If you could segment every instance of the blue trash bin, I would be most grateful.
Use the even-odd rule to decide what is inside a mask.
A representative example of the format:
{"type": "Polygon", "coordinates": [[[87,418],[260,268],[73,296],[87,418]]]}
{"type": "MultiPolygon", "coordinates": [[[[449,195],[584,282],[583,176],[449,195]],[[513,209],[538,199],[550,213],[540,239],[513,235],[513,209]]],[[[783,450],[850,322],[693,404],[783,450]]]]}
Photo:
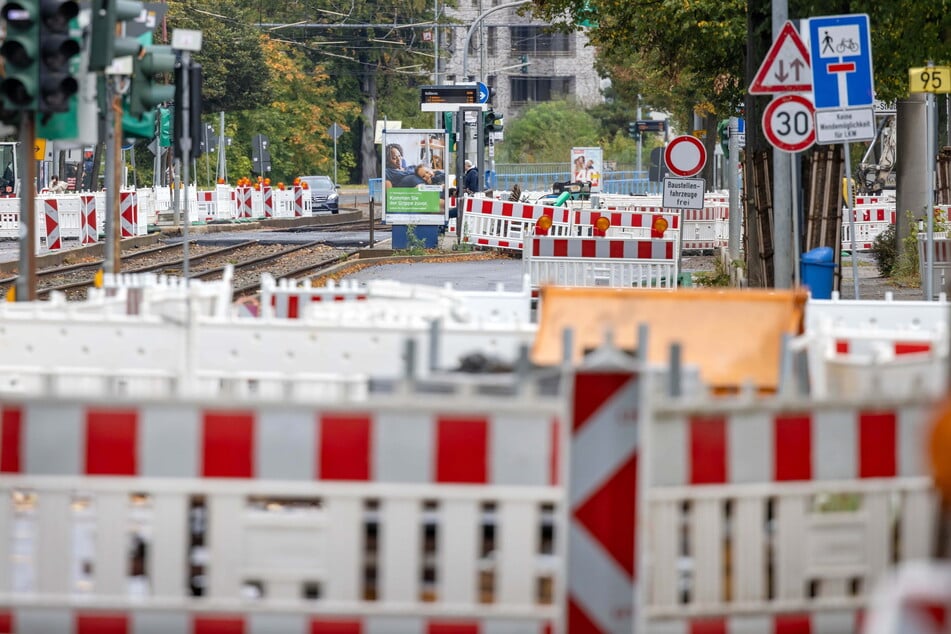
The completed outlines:
{"type": "Polygon", "coordinates": [[[834,273],[836,265],[834,261],[834,250],[830,247],[824,246],[813,249],[801,255],[801,276],[803,285],[810,289],[811,296],[815,299],[831,299],[834,282],[834,273]]]}

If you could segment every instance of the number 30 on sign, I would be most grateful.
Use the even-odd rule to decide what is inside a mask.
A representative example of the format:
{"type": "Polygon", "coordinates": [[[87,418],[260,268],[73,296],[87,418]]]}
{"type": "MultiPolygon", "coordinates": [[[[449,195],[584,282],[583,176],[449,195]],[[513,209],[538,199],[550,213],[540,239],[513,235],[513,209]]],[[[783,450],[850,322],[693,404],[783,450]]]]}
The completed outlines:
{"type": "Polygon", "coordinates": [[[811,101],[806,97],[796,94],[788,94],[774,99],[769,103],[763,113],[762,124],[766,138],[777,149],[788,152],[800,152],[812,146],[816,139],[814,121],[815,110],[811,101]]]}
{"type": "Polygon", "coordinates": [[[913,68],[909,69],[909,92],[914,93],[923,93],[927,92],[936,93],[951,93],[951,67],[945,66],[931,66],[927,67],[913,68]]]}

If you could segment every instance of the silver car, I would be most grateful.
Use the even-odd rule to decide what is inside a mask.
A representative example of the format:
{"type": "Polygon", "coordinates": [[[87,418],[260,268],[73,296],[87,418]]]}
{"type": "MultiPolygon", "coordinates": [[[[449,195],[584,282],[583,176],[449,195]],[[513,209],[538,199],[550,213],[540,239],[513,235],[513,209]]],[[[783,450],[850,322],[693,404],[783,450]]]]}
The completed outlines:
{"type": "Polygon", "coordinates": [[[306,184],[311,196],[313,212],[322,211],[329,211],[333,214],[338,213],[339,186],[335,185],[330,177],[317,175],[299,177],[301,182],[306,184]]]}

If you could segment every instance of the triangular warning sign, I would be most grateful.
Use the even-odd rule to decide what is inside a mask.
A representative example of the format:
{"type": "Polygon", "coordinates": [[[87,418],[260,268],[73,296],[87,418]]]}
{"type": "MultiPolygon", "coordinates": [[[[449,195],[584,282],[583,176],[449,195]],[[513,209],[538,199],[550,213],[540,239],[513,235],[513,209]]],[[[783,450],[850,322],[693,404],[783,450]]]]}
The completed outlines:
{"type": "Polygon", "coordinates": [[[787,21],[774,41],[756,75],[749,89],[750,94],[765,94],[795,92],[812,92],[812,78],[809,53],[791,22],[787,21]]]}

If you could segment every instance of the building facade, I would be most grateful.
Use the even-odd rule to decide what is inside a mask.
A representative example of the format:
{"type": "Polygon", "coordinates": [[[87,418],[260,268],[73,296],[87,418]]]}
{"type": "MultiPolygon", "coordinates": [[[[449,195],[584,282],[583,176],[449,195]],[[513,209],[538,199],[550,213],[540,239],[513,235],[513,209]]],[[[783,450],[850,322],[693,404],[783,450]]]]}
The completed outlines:
{"type": "Polygon", "coordinates": [[[467,32],[480,15],[509,0],[458,0],[458,7],[445,7],[445,17],[458,23],[453,28],[442,29],[439,66],[439,81],[444,83],[482,81],[493,90],[492,108],[508,117],[517,115],[521,109],[534,103],[566,99],[587,107],[602,103],[601,80],[594,68],[595,49],[587,45],[588,39],[584,31],[563,32],[551,30],[549,23],[518,13],[518,7],[502,9],[489,14],[479,22],[470,39],[467,56],[463,54],[467,32]]]}

